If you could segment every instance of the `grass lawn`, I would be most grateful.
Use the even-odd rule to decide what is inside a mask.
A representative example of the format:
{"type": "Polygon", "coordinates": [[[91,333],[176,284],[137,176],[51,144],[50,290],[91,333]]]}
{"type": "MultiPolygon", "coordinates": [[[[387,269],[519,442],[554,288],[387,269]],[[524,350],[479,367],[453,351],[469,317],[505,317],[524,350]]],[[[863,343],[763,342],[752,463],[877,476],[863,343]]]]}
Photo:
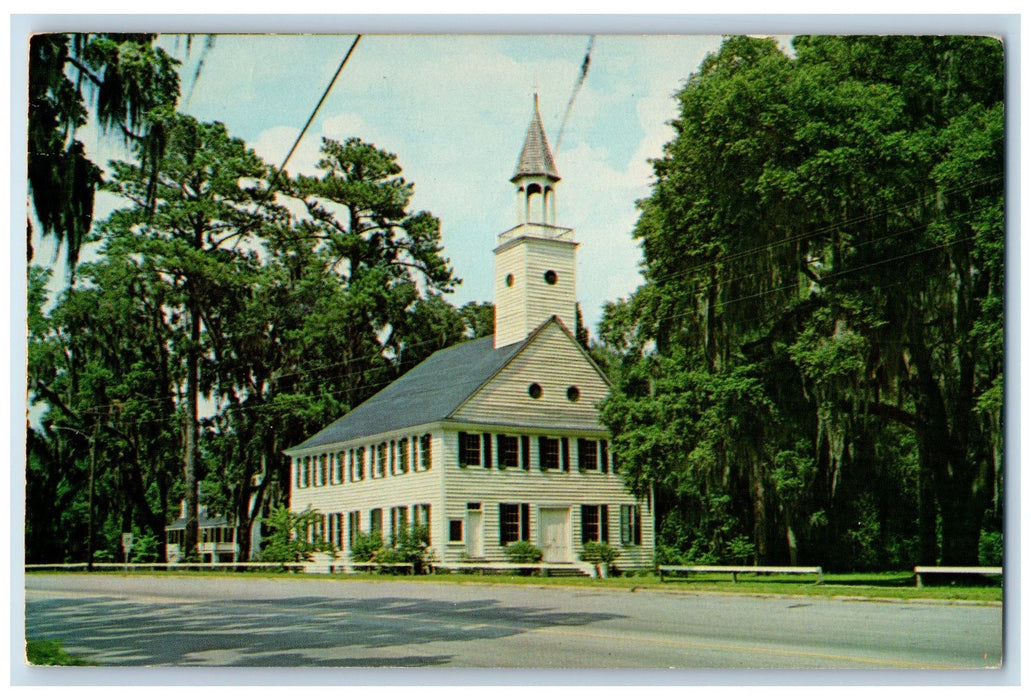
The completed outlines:
{"type": "Polygon", "coordinates": [[[60,642],[49,640],[35,640],[31,639],[26,641],[26,657],[29,664],[41,666],[81,666],[94,665],[84,659],[65,652],[60,642]]]}
{"type": "MultiPolygon", "coordinates": [[[[737,583],[733,582],[730,574],[693,574],[689,577],[667,577],[661,582],[656,574],[650,572],[599,579],[559,576],[551,577],[502,574],[436,574],[415,576],[371,573],[351,574],[299,574],[295,573],[200,571],[175,571],[171,572],[135,572],[131,576],[198,576],[264,578],[296,578],[332,580],[366,580],[370,581],[399,579],[419,583],[491,584],[569,586],[620,589],[726,593],[752,595],[776,595],[877,598],[884,599],[969,601],[976,602],[1002,602],[1002,586],[998,578],[987,578],[976,583],[929,585],[917,589],[912,572],[858,573],[842,574],[824,573],[823,583],[816,584],[812,575],[763,575],[739,574],[737,583]]],[[[90,575],[83,572],[67,572],[67,575],[90,575]]]]}

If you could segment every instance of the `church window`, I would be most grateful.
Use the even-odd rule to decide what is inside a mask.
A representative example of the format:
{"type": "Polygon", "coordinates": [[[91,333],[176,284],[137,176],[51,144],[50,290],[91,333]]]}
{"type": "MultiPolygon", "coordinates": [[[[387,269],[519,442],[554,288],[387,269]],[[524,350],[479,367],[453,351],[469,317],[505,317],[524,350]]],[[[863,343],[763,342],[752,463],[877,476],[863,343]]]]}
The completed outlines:
{"type": "Polygon", "coordinates": [[[515,436],[501,435],[497,435],[498,447],[498,465],[501,467],[519,467],[519,438],[515,436]]]}
{"type": "Polygon", "coordinates": [[[348,541],[350,546],[354,545],[356,537],[361,530],[361,516],[360,511],[352,511],[348,513],[348,541]]]}
{"type": "Polygon", "coordinates": [[[459,432],[459,466],[481,465],[481,446],[480,442],[481,436],[478,434],[459,432]]]}
{"type": "Polygon", "coordinates": [[[425,526],[426,543],[430,544],[431,517],[430,519],[431,508],[430,504],[417,504],[412,507],[412,515],[415,526],[425,526]]]}
{"type": "Polygon", "coordinates": [[[640,507],[636,505],[620,505],[620,512],[621,544],[626,545],[641,545],[641,516],[640,507]]]}
{"type": "Polygon", "coordinates": [[[531,383],[528,388],[528,393],[532,399],[538,399],[542,396],[543,390],[540,384],[536,383],[531,383]]]}
{"type": "Polygon", "coordinates": [[[539,465],[541,470],[560,469],[560,441],[556,438],[542,437],[539,438],[539,465]]]}
{"type": "Polygon", "coordinates": [[[598,445],[597,441],[582,438],[578,440],[578,451],[579,467],[581,471],[598,471],[598,445]]]}
{"type": "Polygon", "coordinates": [[[508,275],[507,273],[505,280],[506,286],[511,287],[514,285],[514,275],[510,273],[508,275]]]}
{"type": "Polygon", "coordinates": [[[420,465],[422,469],[427,470],[431,469],[432,463],[431,434],[424,434],[420,439],[420,465]]]}
{"type": "Polygon", "coordinates": [[[529,503],[518,504],[500,503],[500,510],[499,526],[500,542],[502,546],[518,541],[529,541],[529,503]]]}
{"type": "Polygon", "coordinates": [[[404,438],[399,441],[400,463],[400,473],[406,473],[409,471],[409,442],[408,438],[404,438]]]}
{"type": "Polygon", "coordinates": [[[593,541],[598,542],[608,542],[608,505],[581,505],[581,543],[593,541]]]}
{"type": "Polygon", "coordinates": [[[381,508],[375,508],[370,511],[370,533],[382,533],[383,529],[383,512],[381,508]]]}
{"type": "Polygon", "coordinates": [[[569,386],[566,393],[568,401],[574,402],[578,401],[580,397],[580,392],[577,386],[569,386]]]}
{"type": "Polygon", "coordinates": [[[554,285],[558,282],[558,277],[557,273],[553,270],[548,270],[544,273],[543,277],[545,281],[548,285],[554,285]]]}
{"type": "Polygon", "coordinates": [[[399,506],[391,509],[391,530],[392,540],[395,544],[399,537],[408,531],[408,506],[399,506]]]}
{"type": "Polygon", "coordinates": [[[449,542],[463,542],[463,521],[460,519],[449,519],[449,542]]]}

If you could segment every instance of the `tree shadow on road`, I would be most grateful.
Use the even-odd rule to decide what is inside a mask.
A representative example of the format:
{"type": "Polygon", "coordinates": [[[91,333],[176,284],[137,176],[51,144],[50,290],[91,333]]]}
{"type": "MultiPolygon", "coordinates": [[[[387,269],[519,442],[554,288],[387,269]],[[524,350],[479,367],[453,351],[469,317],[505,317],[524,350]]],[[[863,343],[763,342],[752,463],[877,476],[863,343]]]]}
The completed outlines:
{"type": "Polygon", "coordinates": [[[26,604],[26,638],[60,639],[68,651],[82,654],[103,665],[142,666],[182,665],[291,667],[314,666],[359,667],[381,666],[412,667],[440,666],[450,664],[454,655],[446,653],[412,654],[417,645],[467,642],[512,636],[544,628],[578,626],[621,616],[596,612],[559,612],[541,607],[504,605],[493,599],[451,602],[393,597],[346,599],[310,596],[261,600],[229,600],[217,602],[132,602],[106,597],[51,598],[26,604]]]}

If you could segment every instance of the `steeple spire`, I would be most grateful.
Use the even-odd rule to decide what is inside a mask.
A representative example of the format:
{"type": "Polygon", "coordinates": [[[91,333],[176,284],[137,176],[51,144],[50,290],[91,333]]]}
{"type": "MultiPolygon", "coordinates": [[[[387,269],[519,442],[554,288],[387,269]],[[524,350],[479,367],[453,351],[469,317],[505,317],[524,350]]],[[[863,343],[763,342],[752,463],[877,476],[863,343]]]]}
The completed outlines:
{"type": "Polygon", "coordinates": [[[539,96],[535,92],[533,116],[527,129],[524,144],[511,181],[515,182],[519,178],[529,176],[544,176],[555,182],[561,179],[557,171],[551,151],[544,131],[539,111],[539,96]]]}
{"type": "Polygon", "coordinates": [[[573,230],[556,225],[556,184],[560,179],[542,125],[537,94],[535,94],[533,113],[512,181],[516,190],[516,226],[500,234],[495,251],[495,348],[523,340],[549,318],[558,317],[570,328],[574,325],[576,310],[576,272],[575,255],[578,244],[573,238],[573,230]]]}

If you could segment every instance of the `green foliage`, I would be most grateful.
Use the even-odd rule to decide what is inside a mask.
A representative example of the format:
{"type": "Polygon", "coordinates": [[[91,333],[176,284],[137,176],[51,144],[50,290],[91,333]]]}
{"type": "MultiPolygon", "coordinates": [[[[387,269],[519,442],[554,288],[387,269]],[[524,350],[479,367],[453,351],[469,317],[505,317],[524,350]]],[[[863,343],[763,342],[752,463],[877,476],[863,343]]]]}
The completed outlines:
{"type": "Polygon", "coordinates": [[[530,542],[522,541],[518,541],[505,546],[505,553],[506,557],[510,563],[537,563],[541,561],[543,557],[542,551],[530,542]]]}
{"type": "Polygon", "coordinates": [[[51,640],[28,639],[25,648],[26,660],[30,665],[41,666],[82,666],[95,665],[80,657],[67,653],[60,642],[51,640]]]}
{"type": "Polygon", "coordinates": [[[130,562],[135,563],[152,563],[163,559],[161,550],[162,542],[150,534],[135,538],[130,555],[130,562]]]}
{"type": "Polygon", "coordinates": [[[161,135],[149,129],[144,116],[153,108],[174,106],[179,96],[177,62],[153,44],[156,34],[75,34],[39,33],[29,39],[28,183],[33,205],[44,236],[52,235],[65,245],[69,270],[72,275],[82,246],[89,240],[95,192],[101,180],[101,170],[85,156],[84,144],[74,137],[76,130],[86,125],[90,112],[103,133],[113,129],[145,155],[161,151],[161,135]]]}
{"type": "Polygon", "coordinates": [[[656,180],[633,233],[643,249],[645,282],[630,299],[606,306],[599,332],[603,347],[593,351],[617,386],[601,409],[627,486],[637,494],[654,493],[659,524],[658,561],[817,561],[836,568],[862,568],[937,560],[935,528],[941,526],[941,560],[974,564],[982,512],[998,518],[1000,501],[1002,378],[1003,109],[1001,44],[982,37],[802,37],[789,57],[772,40],[730,36],[683,86],[673,140],[654,164],[656,180]]]}
{"type": "MultiPolygon", "coordinates": [[[[475,304],[459,312],[441,296],[458,282],[440,248],[439,223],[430,213],[407,211],[413,186],[402,178],[395,156],[357,139],[324,144],[321,178],[272,179],[271,168],[219,123],[202,123],[164,108],[132,116],[163,141],[142,160],[112,163],[104,188],[124,205],[93,229],[100,242],[95,260],[77,267],[78,283],[54,300],[46,299],[47,270],[29,269],[29,402],[42,407],[42,424],[29,434],[26,552],[31,561],[86,560],[90,459],[95,456],[94,549],[117,551],[117,538],[126,523],[159,540],[184,499],[189,513],[198,512],[198,484],[203,482],[204,504],[231,517],[243,531],[289,497],[288,460],[282,452],[357,405],[432,352],[486,331],[493,307],[475,304]],[[203,421],[197,408],[202,396],[211,398],[218,410],[203,421]],[[298,215],[276,203],[292,197],[303,204],[298,215]]],[[[99,61],[127,43],[96,41],[99,61]]],[[[187,550],[197,530],[188,527],[187,550]]],[[[295,556],[288,547],[275,557],[295,556]]]]}
{"type": "Polygon", "coordinates": [[[1003,533],[996,531],[988,531],[982,530],[979,542],[979,564],[983,566],[1003,566],[1004,558],[1003,533]]]}
{"type": "Polygon", "coordinates": [[[292,512],[285,506],[277,506],[268,517],[261,520],[268,530],[268,534],[263,539],[259,560],[266,562],[291,562],[311,561],[315,553],[320,552],[333,553],[334,547],[324,539],[313,534],[317,525],[321,523],[322,517],[318,511],[308,509],[299,513],[292,512]]]}
{"type": "Polygon", "coordinates": [[[372,531],[370,532],[359,532],[355,534],[350,553],[351,560],[357,562],[367,562],[374,561],[377,553],[383,548],[383,540],[380,531],[372,531]]]}
{"type": "Polygon", "coordinates": [[[622,554],[619,549],[612,546],[606,542],[589,541],[583,544],[579,557],[581,561],[597,564],[601,563],[610,564],[622,554]]]}
{"type": "Polygon", "coordinates": [[[382,541],[377,531],[366,536],[357,553],[370,558],[362,560],[356,556],[356,548],[360,546],[357,540],[352,549],[352,558],[356,561],[373,561],[386,564],[403,563],[409,563],[413,565],[413,572],[417,574],[422,572],[430,555],[429,544],[429,528],[425,525],[414,525],[393,534],[391,545],[387,547],[382,546],[382,541]],[[367,550],[378,543],[379,545],[370,556],[367,550]]]}

